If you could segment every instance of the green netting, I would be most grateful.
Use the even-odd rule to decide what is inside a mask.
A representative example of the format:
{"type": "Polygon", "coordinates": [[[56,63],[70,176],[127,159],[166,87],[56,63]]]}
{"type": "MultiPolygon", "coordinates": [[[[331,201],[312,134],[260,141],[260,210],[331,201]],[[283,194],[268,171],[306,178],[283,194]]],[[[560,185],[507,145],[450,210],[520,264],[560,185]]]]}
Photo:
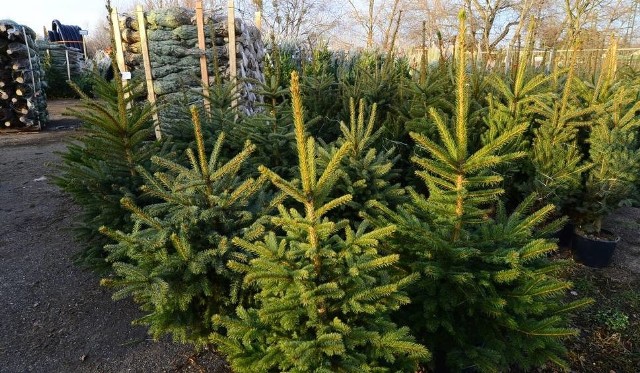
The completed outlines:
{"type": "MultiPolygon", "coordinates": [[[[146,28],[150,59],[155,91],[159,103],[164,103],[159,113],[161,124],[165,126],[174,121],[182,110],[166,108],[185,104],[185,92],[191,92],[186,101],[201,103],[200,57],[202,52],[198,46],[197,29],[195,25],[195,10],[182,8],[168,8],[146,12],[146,28]]],[[[229,55],[227,43],[228,29],[227,18],[218,16],[206,16],[204,32],[206,49],[205,54],[208,63],[209,83],[213,83],[215,74],[229,80],[229,55]],[[214,54],[218,64],[218,71],[214,71],[214,54]]],[[[262,80],[261,63],[257,61],[264,56],[260,34],[255,28],[247,27],[239,18],[235,22],[239,78],[247,77],[262,80]]],[[[125,61],[130,71],[142,70],[137,21],[134,17],[126,17],[120,21],[125,52],[125,61]]],[[[254,101],[258,99],[255,94],[248,91],[253,88],[247,84],[240,92],[241,101],[246,100],[254,101]]],[[[242,102],[241,106],[248,108],[252,107],[253,103],[242,102]]]]}
{"type": "Polygon", "coordinates": [[[175,36],[172,31],[168,30],[155,30],[151,29],[147,31],[147,38],[149,42],[150,43],[154,41],[166,41],[173,40],[175,36]]]}
{"type": "Polygon", "coordinates": [[[150,25],[150,28],[160,28],[158,27],[173,29],[186,24],[190,24],[195,12],[192,10],[180,7],[176,7],[174,8],[167,8],[154,10],[147,12],[147,21],[150,25]]]}
{"type": "Polygon", "coordinates": [[[196,86],[200,83],[200,79],[196,76],[194,70],[193,74],[183,72],[170,74],[166,75],[164,78],[154,81],[154,88],[157,95],[162,95],[174,92],[178,92],[191,87],[196,86]]]}

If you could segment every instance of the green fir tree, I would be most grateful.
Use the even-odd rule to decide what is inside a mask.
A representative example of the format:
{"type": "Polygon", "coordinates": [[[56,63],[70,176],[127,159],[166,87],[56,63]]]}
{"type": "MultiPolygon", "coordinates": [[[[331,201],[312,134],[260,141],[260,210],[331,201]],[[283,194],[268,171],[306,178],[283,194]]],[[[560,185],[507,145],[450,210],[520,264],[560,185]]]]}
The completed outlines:
{"type": "Polygon", "coordinates": [[[264,165],[284,176],[294,175],[296,165],[295,161],[296,157],[294,142],[293,122],[288,89],[284,88],[275,76],[271,76],[266,83],[256,83],[258,90],[257,94],[264,98],[264,102],[259,105],[261,111],[251,116],[242,118],[229,130],[234,143],[239,143],[248,139],[256,145],[256,150],[252,158],[252,162],[256,169],[260,165],[264,165]]]}
{"type": "Polygon", "coordinates": [[[239,307],[235,317],[220,315],[213,318],[220,329],[210,340],[226,355],[232,367],[238,372],[356,372],[415,371],[418,359],[428,359],[429,353],[424,347],[414,342],[407,328],[399,328],[390,321],[389,312],[407,303],[408,299],[401,289],[414,281],[416,276],[399,276],[395,268],[399,258],[396,254],[384,255],[378,252],[379,241],[387,238],[395,229],[394,225],[371,230],[363,223],[356,230],[349,221],[332,219],[334,209],[349,202],[353,197],[348,194],[335,198],[331,197],[332,190],[341,172],[341,163],[353,145],[348,141],[343,144],[323,170],[318,167],[316,143],[313,138],[306,136],[297,74],[293,73],[291,86],[300,181],[289,181],[263,166],[260,171],[291,199],[296,207],[289,209],[279,206],[279,215],[272,220],[281,233],[269,232],[261,240],[253,241],[237,238],[233,242],[256,256],[247,264],[231,262],[231,267],[245,274],[245,284],[257,287],[256,306],[252,308],[239,307]]]}
{"type": "Polygon", "coordinates": [[[634,96],[638,89],[637,84],[631,84],[627,81],[616,78],[618,61],[617,56],[617,42],[613,40],[595,85],[584,84],[581,88],[582,98],[592,106],[598,109],[585,130],[588,149],[584,157],[589,168],[586,172],[582,193],[576,208],[577,212],[575,218],[579,231],[591,235],[600,235],[603,218],[621,205],[630,204],[633,198],[637,198],[637,183],[640,170],[640,158],[638,132],[640,121],[637,114],[640,110],[640,104],[634,96]]]}
{"type": "Polygon", "coordinates": [[[335,196],[350,194],[353,198],[345,205],[336,210],[345,213],[344,217],[355,221],[359,219],[359,214],[367,209],[368,201],[379,201],[392,208],[407,200],[405,189],[399,184],[400,178],[399,171],[394,167],[400,158],[394,148],[384,151],[378,151],[375,146],[385,128],[379,128],[375,131],[377,105],[373,105],[368,119],[365,123],[365,114],[366,110],[364,100],[360,100],[357,112],[355,102],[352,98],[350,102],[350,119],[348,127],[343,121],[340,125],[341,135],[336,142],[318,149],[320,164],[326,166],[343,145],[348,142],[352,145],[347,155],[342,159],[342,171],[333,191],[335,196]]]}
{"type": "Polygon", "coordinates": [[[240,288],[241,276],[225,267],[230,259],[242,262],[251,258],[250,254],[233,246],[230,241],[236,236],[250,239],[260,236],[265,231],[260,222],[268,218],[268,210],[261,192],[266,177],[256,179],[243,177],[250,171],[245,169],[248,159],[256,147],[248,142],[242,151],[226,162],[221,160],[224,132],[219,136],[209,156],[206,155],[203,135],[196,109],[192,106],[192,113],[196,144],[195,154],[190,148],[185,152],[190,164],[188,168],[166,158],[155,156],[151,159],[160,171],[151,174],[139,166],[138,171],[144,178],[143,192],[161,201],[141,208],[131,199],[123,198],[122,205],[131,213],[136,227],[129,233],[105,228],[101,231],[119,243],[107,246],[114,274],[101,283],[117,288],[114,299],[132,296],[146,314],[137,322],[149,326],[149,332],[155,339],[164,334],[172,334],[177,341],[194,343],[198,348],[208,343],[207,337],[212,330],[211,316],[233,312],[236,306],[251,297],[250,293],[242,293],[240,288]]]}
{"type": "Polygon", "coordinates": [[[560,80],[561,72],[556,72],[555,78],[562,83],[559,97],[554,96],[551,102],[547,102],[540,100],[536,102],[536,109],[539,115],[536,119],[538,125],[533,131],[533,141],[528,155],[532,166],[529,172],[530,176],[523,188],[525,193],[535,193],[538,197],[540,205],[551,203],[555,205],[560,213],[567,215],[575,204],[582,182],[583,174],[590,167],[583,159],[582,150],[579,145],[578,138],[580,128],[586,125],[594,112],[598,110],[596,106],[586,106],[580,104],[576,97],[576,81],[575,75],[576,63],[576,55],[572,53],[564,81],[560,80]]]}
{"type": "Polygon", "coordinates": [[[131,82],[124,88],[119,74],[115,74],[115,81],[109,82],[96,74],[92,78],[94,97],[89,97],[78,89],[77,93],[82,97],[80,105],[67,111],[71,115],[81,120],[83,124],[83,136],[68,145],[66,152],[62,153],[63,162],[59,169],[59,175],[55,177],[55,183],[71,196],[82,209],[75,226],[76,238],[84,247],[78,258],[81,263],[98,268],[104,268],[106,253],[102,247],[110,241],[97,231],[102,225],[114,229],[129,230],[132,226],[129,212],[118,203],[124,196],[141,204],[146,203],[139,190],[142,183],[142,178],[137,169],[138,165],[148,166],[150,158],[156,147],[148,141],[153,135],[152,106],[137,102],[139,84],[131,82]]]}
{"type": "MultiPolygon", "coordinates": [[[[549,86],[553,76],[540,73],[534,75],[529,63],[532,57],[534,38],[534,22],[529,25],[526,47],[518,54],[516,69],[511,73],[504,74],[494,73],[488,78],[492,89],[487,98],[487,111],[484,119],[486,126],[486,130],[481,137],[483,144],[489,143],[514,126],[525,124],[529,126],[526,132],[505,146],[504,151],[530,151],[533,140],[533,130],[536,120],[544,117],[547,111],[539,109],[549,105],[554,98],[549,86]]],[[[532,192],[530,175],[535,169],[529,156],[518,161],[503,164],[496,170],[507,180],[501,185],[505,190],[505,195],[511,207],[522,201],[522,194],[526,195],[532,192]]],[[[541,199],[539,206],[546,204],[545,200],[541,199]]],[[[543,192],[539,187],[535,192],[543,192]]]]}
{"type": "Polygon", "coordinates": [[[383,214],[374,220],[381,226],[391,223],[398,225],[398,232],[389,243],[389,251],[400,253],[404,267],[423,276],[410,291],[412,305],[398,315],[434,354],[433,372],[470,370],[484,372],[506,371],[512,367],[528,369],[550,361],[566,367],[562,359],[565,350],[561,339],[577,334],[575,330],[567,328],[567,313],[589,302],[584,300],[565,304],[562,299],[571,284],[558,278],[558,274],[566,265],[562,262],[549,262],[546,255],[558,248],[554,243],[536,236],[537,228],[549,218],[554,206],[549,205],[537,210],[530,209],[536,197],[530,196],[509,216],[500,202],[502,176],[495,172],[500,166],[525,156],[524,152],[509,152],[508,148],[527,130],[527,124],[516,124],[478,148],[474,148],[469,140],[469,98],[464,56],[460,51],[464,44],[465,28],[463,15],[457,42],[456,97],[455,115],[450,122],[434,109],[430,112],[439,131],[434,139],[412,132],[419,154],[412,158],[421,170],[416,173],[428,187],[429,197],[411,192],[412,201],[394,211],[379,203],[377,207],[383,214]]]}

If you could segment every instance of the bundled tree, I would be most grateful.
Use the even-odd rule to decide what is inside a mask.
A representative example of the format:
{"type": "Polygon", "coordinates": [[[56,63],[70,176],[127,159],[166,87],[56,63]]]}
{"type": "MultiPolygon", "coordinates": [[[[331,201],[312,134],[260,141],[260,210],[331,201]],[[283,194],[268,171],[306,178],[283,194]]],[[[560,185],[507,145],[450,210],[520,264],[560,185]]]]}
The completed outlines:
{"type": "Polygon", "coordinates": [[[202,346],[206,344],[208,335],[212,331],[211,318],[214,314],[225,314],[251,295],[241,293],[238,284],[242,279],[236,273],[228,270],[225,263],[229,260],[246,261],[250,255],[231,246],[231,238],[238,236],[250,239],[261,235],[264,229],[260,223],[268,217],[268,208],[260,192],[266,178],[253,179],[243,177],[249,172],[244,168],[255,146],[247,142],[243,150],[227,162],[221,161],[224,133],[219,136],[210,155],[206,156],[203,134],[196,109],[192,107],[193,124],[196,141],[196,151],[187,148],[186,155],[191,167],[185,167],[168,159],[155,156],[151,160],[160,169],[166,170],[152,175],[141,167],[137,169],[144,178],[143,191],[161,201],[140,209],[131,199],[123,199],[122,205],[131,212],[135,225],[133,232],[127,233],[103,228],[102,231],[119,243],[108,246],[109,260],[113,262],[114,275],[101,282],[117,288],[114,299],[132,296],[147,313],[138,322],[149,326],[150,333],[156,338],[169,332],[176,340],[202,346]]]}
{"type": "Polygon", "coordinates": [[[234,243],[257,256],[247,265],[232,261],[231,267],[245,273],[245,283],[255,286],[258,290],[256,308],[239,307],[235,317],[221,315],[213,317],[220,331],[212,335],[212,340],[227,356],[234,369],[245,372],[285,371],[306,372],[360,372],[364,371],[415,370],[418,359],[426,359],[429,355],[426,349],[412,340],[406,328],[399,328],[390,321],[389,312],[409,301],[401,289],[415,280],[415,276],[399,276],[393,268],[400,258],[395,254],[383,255],[378,252],[379,240],[388,238],[396,227],[390,225],[369,231],[367,224],[361,224],[356,230],[349,221],[333,219],[331,211],[353,199],[349,194],[335,198],[329,197],[341,171],[341,162],[353,145],[346,141],[323,170],[319,169],[316,157],[316,145],[313,138],[305,136],[302,107],[297,74],[293,73],[291,85],[300,181],[289,181],[263,166],[260,170],[298,206],[288,210],[283,206],[279,206],[279,215],[272,220],[286,235],[280,236],[275,232],[269,232],[260,240],[253,242],[237,237],[234,243]]]}
{"type": "Polygon", "coordinates": [[[114,229],[129,230],[132,226],[129,212],[118,203],[124,196],[143,205],[139,188],[142,184],[142,179],[137,169],[138,166],[148,166],[154,146],[147,141],[152,135],[152,117],[153,109],[147,104],[135,102],[138,97],[135,93],[140,91],[136,83],[131,83],[124,88],[117,73],[113,82],[108,82],[96,74],[91,78],[95,97],[89,97],[78,89],[77,93],[82,97],[80,106],[67,112],[83,121],[84,136],[76,142],[71,143],[62,155],[63,162],[59,169],[59,175],[54,179],[57,185],[67,192],[82,209],[76,228],[76,238],[86,247],[78,258],[85,264],[98,267],[104,266],[106,253],[102,247],[110,241],[97,231],[102,225],[114,229]]]}
{"type": "Polygon", "coordinates": [[[505,152],[505,147],[515,141],[527,128],[527,124],[518,124],[476,149],[470,145],[468,132],[469,102],[463,53],[465,29],[463,16],[457,43],[456,94],[455,116],[451,122],[434,110],[430,112],[438,130],[437,140],[412,132],[419,149],[426,152],[425,156],[415,155],[412,160],[422,169],[416,173],[430,189],[428,198],[412,191],[412,201],[394,212],[380,204],[375,205],[385,214],[376,220],[379,225],[398,224],[398,233],[391,242],[390,251],[400,252],[404,267],[424,276],[411,290],[412,307],[401,315],[434,354],[434,371],[441,372],[471,369],[483,372],[505,371],[512,366],[527,369],[552,361],[565,367],[562,356],[565,351],[561,339],[577,333],[567,327],[567,312],[586,304],[588,299],[565,304],[562,297],[571,284],[556,277],[566,265],[561,261],[550,262],[545,256],[557,248],[554,243],[533,235],[539,225],[546,220],[554,206],[548,205],[538,210],[530,210],[535,197],[529,197],[509,216],[498,200],[503,191],[498,186],[503,178],[493,170],[501,165],[524,156],[523,152],[505,152]]]}

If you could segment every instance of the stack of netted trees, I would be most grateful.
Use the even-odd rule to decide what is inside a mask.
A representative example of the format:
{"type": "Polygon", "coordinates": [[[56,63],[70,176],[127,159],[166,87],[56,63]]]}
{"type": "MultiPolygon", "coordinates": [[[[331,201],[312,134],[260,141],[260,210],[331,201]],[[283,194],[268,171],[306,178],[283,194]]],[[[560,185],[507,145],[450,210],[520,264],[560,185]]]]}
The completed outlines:
{"type": "MultiPolygon", "coordinates": [[[[160,107],[166,107],[160,114],[160,121],[163,126],[180,116],[178,112],[168,112],[167,108],[178,102],[195,102],[202,99],[202,83],[200,71],[200,57],[202,53],[198,46],[197,30],[194,10],[177,7],[149,11],[145,13],[149,55],[155,91],[160,107]]],[[[235,19],[237,70],[237,78],[241,83],[238,94],[238,100],[241,110],[250,115],[255,109],[255,103],[259,99],[253,91],[254,85],[244,77],[263,82],[262,64],[264,48],[258,28],[235,19]]],[[[227,18],[224,16],[204,15],[204,31],[206,39],[206,55],[208,63],[209,85],[213,85],[218,77],[223,81],[229,81],[230,77],[227,18]]],[[[140,41],[139,23],[134,15],[125,15],[120,21],[125,63],[134,77],[144,77],[143,59],[140,41]]]]}
{"type": "Polygon", "coordinates": [[[32,129],[39,129],[47,120],[46,99],[42,85],[42,80],[44,73],[41,68],[40,60],[34,42],[36,35],[33,30],[9,20],[0,20],[0,128],[32,129]]]}
{"type": "Polygon", "coordinates": [[[75,77],[81,76],[85,68],[84,55],[82,51],[76,48],[67,46],[62,42],[54,42],[46,40],[38,40],[36,44],[42,60],[47,62],[50,66],[51,70],[60,75],[65,77],[66,80],[71,80],[75,77]]]}

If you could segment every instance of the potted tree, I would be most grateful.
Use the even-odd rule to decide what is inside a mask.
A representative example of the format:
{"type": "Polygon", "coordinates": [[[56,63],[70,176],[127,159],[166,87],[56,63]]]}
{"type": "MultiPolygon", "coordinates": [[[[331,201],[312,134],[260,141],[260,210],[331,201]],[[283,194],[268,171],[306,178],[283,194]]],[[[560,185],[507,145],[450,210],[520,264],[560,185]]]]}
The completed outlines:
{"type": "Polygon", "coordinates": [[[619,240],[618,236],[602,228],[602,219],[618,207],[630,202],[635,195],[636,183],[640,169],[640,154],[638,147],[637,131],[640,124],[640,118],[635,115],[640,108],[640,102],[634,102],[632,89],[624,82],[617,82],[608,92],[613,92],[606,100],[597,118],[593,121],[588,129],[587,143],[588,147],[587,160],[591,167],[586,171],[582,190],[583,194],[576,209],[576,231],[573,243],[574,252],[578,260],[589,266],[601,268],[608,265],[619,240]]]}

